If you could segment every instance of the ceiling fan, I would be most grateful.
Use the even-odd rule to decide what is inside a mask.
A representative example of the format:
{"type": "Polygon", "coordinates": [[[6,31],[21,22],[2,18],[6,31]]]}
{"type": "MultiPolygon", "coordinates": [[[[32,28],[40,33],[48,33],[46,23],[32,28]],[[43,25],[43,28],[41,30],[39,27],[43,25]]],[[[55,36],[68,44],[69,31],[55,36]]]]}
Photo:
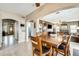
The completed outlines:
{"type": "Polygon", "coordinates": [[[40,3],[35,3],[35,6],[38,7],[40,6],[40,3]]]}

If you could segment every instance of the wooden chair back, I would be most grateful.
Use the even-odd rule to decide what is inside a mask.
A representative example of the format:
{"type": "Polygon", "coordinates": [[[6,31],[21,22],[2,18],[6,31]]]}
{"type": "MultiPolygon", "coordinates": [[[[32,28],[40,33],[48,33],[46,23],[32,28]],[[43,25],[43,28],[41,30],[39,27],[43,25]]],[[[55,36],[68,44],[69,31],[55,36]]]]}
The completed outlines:
{"type": "Polygon", "coordinates": [[[62,37],[62,43],[64,41],[63,38],[64,32],[58,32],[57,35],[62,37]]]}
{"type": "MultiPolygon", "coordinates": [[[[39,50],[39,52],[38,55],[42,55],[42,44],[41,44],[41,39],[37,36],[31,38],[31,41],[32,41],[32,47],[34,52],[34,51],[35,48],[39,50]]],[[[33,53],[35,53],[33,52],[33,53]]]]}
{"type": "Polygon", "coordinates": [[[48,35],[48,33],[46,32],[42,32],[42,36],[45,40],[48,35]]]}
{"type": "Polygon", "coordinates": [[[69,48],[70,44],[70,41],[71,37],[72,36],[68,35],[66,37],[67,42],[66,43],[65,49],[69,48]]]}
{"type": "Polygon", "coordinates": [[[63,36],[64,34],[64,32],[58,32],[59,35],[63,36]]]}
{"type": "MultiPolygon", "coordinates": [[[[35,48],[38,49],[39,52],[37,53],[40,57],[41,56],[43,55],[42,51],[43,53],[42,49],[43,43],[47,43],[45,42],[42,42],[42,40],[43,38],[37,35],[39,34],[37,32],[36,35],[33,37],[31,37],[32,45],[32,52],[34,57],[34,50],[35,48]]],[[[46,52],[46,54],[51,55],[51,52],[47,51],[49,52],[46,52]]],[[[51,44],[49,47],[47,46],[50,50],[51,48],[51,44]]],[[[48,33],[44,33],[45,37],[47,34],[48,33]]],[[[47,44],[47,45],[48,45],[49,44],[47,44]]]]}
{"type": "Polygon", "coordinates": [[[68,35],[66,37],[67,42],[66,43],[64,53],[65,51],[65,55],[68,55],[68,52],[70,55],[70,48],[69,50],[70,46],[70,41],[71,37],[72,36],[68,35]]]}

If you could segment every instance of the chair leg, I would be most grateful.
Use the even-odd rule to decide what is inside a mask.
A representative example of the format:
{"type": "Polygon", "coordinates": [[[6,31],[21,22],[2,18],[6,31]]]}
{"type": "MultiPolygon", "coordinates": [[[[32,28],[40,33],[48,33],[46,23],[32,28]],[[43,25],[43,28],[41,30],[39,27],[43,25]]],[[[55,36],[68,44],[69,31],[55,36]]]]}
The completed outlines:
{"type": "Polygon", "coordinates": [[[64,56],[67,56],[69,54],[66,52],[64,52],[64,56]]]}
{"type": "Polygon", "coordinates": [[[34,52],[32,52],[32,56],[34,56],[34,52]]]}
{"type": "Polygon", "coordinates": [[[54,48],[52,48],[52,57],[54,54],[54,48]]]}
{"type": "Polygon", "coordinates": [[[55,49],[56,53],[56,57],[58,55],[58,51],[56,50],[55,49]]]}
{"type": "Polygon", "coordinates": [[[39,56],[42,56],[42,53],[39,53],[39,56]]]}
{"type": "Polygon", "coordinates": [[[48,56],[52,56],[52,51],[51,51],[46,55],[48,56]]]}
{"type": "Polygon", "coordinates": [[[32,54],[34,57],[34,48],[32,46],[32,54]]]}
{"type": "Polygon", "coordinates": [[[47,56],[51,56],[52,54],[50,51],[47,55],[47,56]]]}
{"type": "Polygon", "coordinates": [[[70,50],[68,50],[68,56],[71,55],[70,50]]]}
{"type": "Polygon", "coordinates": [[[51,49],[50,52],[45,56],[52,56],[52,48],[50,48],[51,49]]]}
{"type": "Polygon", "coordinates": [[[69,50],[68,50],[64,52],[64,56],[68,56],[69,50]]]}
{"type": "Polygon", "coordinates": [[[70,50],[69,51],[69,55],[71,55],[70,50]]]}

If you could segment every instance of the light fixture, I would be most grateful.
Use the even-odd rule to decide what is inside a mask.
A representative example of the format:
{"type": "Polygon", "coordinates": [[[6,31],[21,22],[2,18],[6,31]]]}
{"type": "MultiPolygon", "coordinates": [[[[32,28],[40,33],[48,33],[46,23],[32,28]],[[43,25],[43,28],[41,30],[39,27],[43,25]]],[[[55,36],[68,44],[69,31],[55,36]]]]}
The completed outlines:
{"type": "Polygon", "coordinates": [[[59,20],[58,24],[62,24],[62,22],[63,21],[59,20]]]}
{"type": "Polygon", "coordinates": [[[40,3],[35,3],[35,6],[38,7],[40,6],[40,3]]]}

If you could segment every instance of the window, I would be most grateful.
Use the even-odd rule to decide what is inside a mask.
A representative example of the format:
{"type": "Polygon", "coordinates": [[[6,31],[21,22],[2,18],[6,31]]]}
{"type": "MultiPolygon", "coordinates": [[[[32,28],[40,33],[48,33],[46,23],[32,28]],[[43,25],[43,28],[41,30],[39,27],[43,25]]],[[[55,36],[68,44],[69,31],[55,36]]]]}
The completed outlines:
{"type": "Polygon", "coordinates": [[[54,25],[55,32],[60,32],[60,27],[58,25],[54,25]]]}
{"type": "Polygon", "coordinates": [[[70,32],[72,33],[76,33],[77,31],[77,26],[75,25],[70,25],[70,32]]]}
{"type": "Polygon", "coordinates": [[[60,27],[58,25],[56,28],[56,32],[60,32],[60,27]]]}

